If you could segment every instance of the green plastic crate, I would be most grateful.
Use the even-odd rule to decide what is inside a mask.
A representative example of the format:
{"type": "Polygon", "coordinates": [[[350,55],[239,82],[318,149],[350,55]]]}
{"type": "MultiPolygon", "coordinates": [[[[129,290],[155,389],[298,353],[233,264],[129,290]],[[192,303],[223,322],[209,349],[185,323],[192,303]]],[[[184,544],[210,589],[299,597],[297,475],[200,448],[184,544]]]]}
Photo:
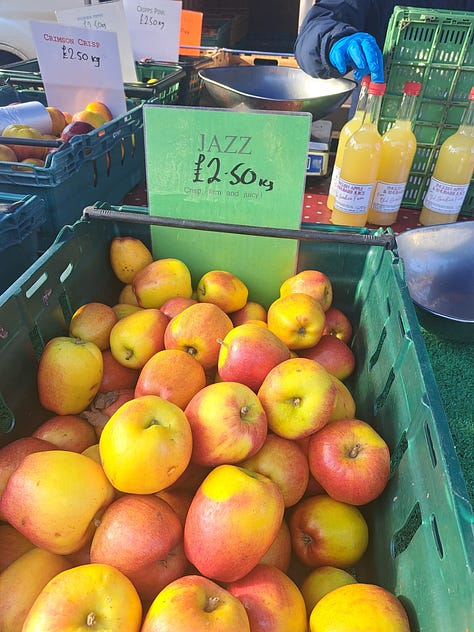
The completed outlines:
{"type": "Polygon", "coordinates": [[[21,274],[32,264],[36,261],[38,254],[38,230],[46,221],[45,203],[41,198],[31,195],[16,195],[4,193],[0,193],[0,205],[12,205],[11,211],[0,211],[0,294],[16,281],[21,274]]]}
{"type": "MultiPolygon", "coordinates": [[[[380,120],[380,132],[384,132],[395,119],[401,99],[404,83],[408,81],[419,81],[423,85],[416,104],[413,129],[417,140],[417,149],[402,203],[404,207],[420,209],[432,174],[438,151],[443,141],[457,130],[466,107],[470,90],[474,83],[474,13],[445,10],[437,10],[406,7],[395,7],[388,28],[383,51],[387,78],[387,88],[382,104],[380,120]]],[[[461,215],[474,216],[474,177],[461,210],[461,215]]]]}
{"type": "MultiPolygon", "coordinates": [[[[345,234],[364,236],[356,244],[333,240],[341,229],[330,225],[314,225],[307,231],[314,239],[301,239],[297,269],[318,268],[330,276],[334,290],[334,303],[348,314],[354,326],[353,348],[358,360],[356,370],[348,384],[358,404],[357,415],[373,424],[389,444],[392,456],[392,474],[386,489],[380,497],[362,509],[369,525],[369,549],[356,570],[359,581],[371,581],[386,587],[399,597],[408,612],[412,632],[462,632],[472,629],[472,608],[474,557],[473,512],[414,310],[405,282],[402,264],[395,251],[368,241],[370,235],[390,234],[362,229],[343,229],[345,234]]],[[[64,334],[73,311],[85,302],[97,300],[114,304],[122,287],[110,270],[109,245],[114,236],[131,235],[140,238],[151,247],[150,226],[139,221],[158,221],[148,217],[147,208],[116,207],[117,215],[105,210],[105,219],[83,219],[62,231],[53,245],[0,300],[0,446],[29,433],[47,417],[37,400],[36,374],[39,355],[50,337],[64,334]]],[[[264,288],[267,279],[261,278],[257,282],[264,288]]],[[[256,270],[248,272],[254,279],[256,270]]]]}
{"type": "MultiPolygon", "coordinates": [[[[80,217],[84,207],[99,199],[107,199],[114,203],[120,203],[128,192],[145,179],[146,175],[143,123],[143,100],[129,97],[127,101],[128,111],[90,133],[73,137],[69,143],[47,157],[44,168],[33,165],[28,171],[19,171],[16,163],[0,162],[0,190],[10,193],[37,195],[45,201],[47,217],[39,232],[39,249],[42,253],[52,242],[63,225],[72,223],[80,217]]],[[[174,66],[174,70],[158,82],[154,97],[147,99],[149,103],[176,104],[179,94],[179,83],[186,75],[180,66],[174,66]]],[[[46,104],[45,92],[29,87],[25,78],[22,88],[17,88],[15,92],[21,101],[38,100],[46,104]]]]}

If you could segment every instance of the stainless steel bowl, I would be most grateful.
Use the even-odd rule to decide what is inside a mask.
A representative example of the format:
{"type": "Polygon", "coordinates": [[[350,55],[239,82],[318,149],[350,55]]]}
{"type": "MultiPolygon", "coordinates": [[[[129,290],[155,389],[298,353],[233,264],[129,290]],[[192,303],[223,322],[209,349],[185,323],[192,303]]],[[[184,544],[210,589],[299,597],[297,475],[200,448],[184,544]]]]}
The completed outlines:
{"type": "Polygon", "coordinates": [[[219,106],[229,108],[294,111],[311,113],[314,119],[319,119],[341,106],[355,89],[357,83],[346,78],[334,79],[319,79],[311,77],[298,68],[279,66],[252,66],[225,66],[202,69],[198,72],[210,95],[219,106]]]}
{"type": "Polygon", "coordinates": [[[457,223],[419,228],[402,233],[396,238],[398,253],[403,260],[405,269],[405,276],[409,292],[419,315],[421,324],[437,333],[451,338],[474,339],[474,221],[462,221],[457,223]]]}

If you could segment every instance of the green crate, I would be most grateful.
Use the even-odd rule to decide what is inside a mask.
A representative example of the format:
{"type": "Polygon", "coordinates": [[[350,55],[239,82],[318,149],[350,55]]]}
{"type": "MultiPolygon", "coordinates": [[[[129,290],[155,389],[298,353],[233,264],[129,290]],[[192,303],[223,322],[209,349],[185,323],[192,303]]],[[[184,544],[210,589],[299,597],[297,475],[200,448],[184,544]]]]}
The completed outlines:
{"type": "MultiPolygon", "coordinates": [[[[380,129],[382,133],[388,129],[395,119],[402,95],[404,83],[409,80],[421,82],[422,88],[416,104],[413,130],[417,140],[417,149],[402,203],[404,207],[420,209],[434,166],[438,151],[443,141],[457,129],[467,105],[469,92],[474,83],[474,13],[445,10],[423,9],[407,7],[395,7],[389,23],[383,51],[386,69],[387,83],[386,93],[383,99],[380,118],[380,129]]],[[[474,176],[461,211],[461,215],[474,216],[474,176]]]]}
{"type": "MultiPolygon", "coordinates": [[[[39,232],[39,249],[42,253],[52,242],[63,225],[72,223],[79,218],[84,207],[99,199],[107,199],[116,204],[120,203],[126,194],[146,178],[142,99],[127,97],[128,111],[90,133],[73,137],[69,143],[48,156],[44,167],[32,166],[26,171],[19,171],[16,163],[0,162],[0,190],[10,193],[37,195],[45,200],[47,217],[39,232]]],[[[178,101],[180,81],[185,77],[184,69],[175,65],[172,72],[168,73],[158,82],[154,92],[155,96],[147,99],[149,103],[174,104],[178,101]]],[[[13,91],[21,101],[38,100],[46,104],[46,93],[33,86],[28,87],[28,81],[24,78],[22,86],[13,91]]]]}
{"type": "MultiPolygon", "coordinates": [[[[472,628],[472,608],[474,557],[473,512],[423,340],[404,278],[403,267],[395,251],[369,242],[366,235],[382,234],[364,229],[344,229],[345,233],[364,236],[356,244],[329,239],[341,229],[330,225],[315,225],[309,228],[314,240],[301,239],[297,269],[318,268],[330,276],[334,290],[334,304],[347,313],[354,326],[353,348],[358,360],[356,370],[348,384],[356,399],[358,416],[372,423],[389,444],[392,456],[392,474],[386,489],[380,497],[362,509],[369,525],[369,550],[356,570],[358,580],[379,583],[398,596],[408,612],[412,632],[463,632],[472,628]]],[[[105,219],[83,219],[62,231],[55,243],[0,300],[0,391],[0,446],[29,433],[48,416],[37,401],[36,374],[39,355],[50,336],[64,335],[73,311],[85,302],[98,300],[114,305],[122,287],[110,270],[109,245],[115,235],[133,235],[151,246],[149,225],[135,222],[149,218],[147,208],[117,207],[119,218],[106,214],[105,219]]],[[[263,288],[267,280],[262,277],[257,283],[263,288]]],[[[248,272],[255,279],[255,269],[248,272]]]]}
{"type": "Polygon", "coordinates": [[[15,195],[0,192],[0,205],[12,205],[12,210],[0,212],[0,295],[38,258],[38,232],[40,228],[46,221],[45,202],[41,198],[31,195],[15,195]]]}

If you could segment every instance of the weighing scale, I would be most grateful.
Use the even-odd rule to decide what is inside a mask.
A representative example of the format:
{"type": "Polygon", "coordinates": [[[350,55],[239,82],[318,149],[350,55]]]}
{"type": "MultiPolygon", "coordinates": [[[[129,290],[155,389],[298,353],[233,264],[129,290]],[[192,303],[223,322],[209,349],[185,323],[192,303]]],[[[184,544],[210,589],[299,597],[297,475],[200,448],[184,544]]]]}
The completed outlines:
{"type": "Polygon", "coordinates": [[[329,156],[332,132],[332,122],[329,120],[320,120],[312,123],[311,128],[311,134],[309,144],[307,165],[306,172],[306,176],[325,176],[328,171],[329,156]]]}

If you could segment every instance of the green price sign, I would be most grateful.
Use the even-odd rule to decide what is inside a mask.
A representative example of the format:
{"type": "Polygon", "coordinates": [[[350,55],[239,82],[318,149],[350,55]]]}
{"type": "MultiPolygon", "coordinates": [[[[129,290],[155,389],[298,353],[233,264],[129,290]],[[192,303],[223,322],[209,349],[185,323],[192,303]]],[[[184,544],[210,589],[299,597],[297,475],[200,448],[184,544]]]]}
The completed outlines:
{"type": "MultiPolygon", "coordinates": [[[[255,226],[296,229],[300,227],[311,119],[311,114],[181,107],[144,104],[144,117],[148,198],[150,215],[255,226]]],[[[259,295],[260,301],[269,303],[276,297],[282,280],[293,273],[297,255],[297,244],[294,240],[153,226],[153,244],[156,257],[179,257],[189,265],[195,282],[209,269],[224,269],[234,272],[248,285],[251,295],[259,295]]]]}

